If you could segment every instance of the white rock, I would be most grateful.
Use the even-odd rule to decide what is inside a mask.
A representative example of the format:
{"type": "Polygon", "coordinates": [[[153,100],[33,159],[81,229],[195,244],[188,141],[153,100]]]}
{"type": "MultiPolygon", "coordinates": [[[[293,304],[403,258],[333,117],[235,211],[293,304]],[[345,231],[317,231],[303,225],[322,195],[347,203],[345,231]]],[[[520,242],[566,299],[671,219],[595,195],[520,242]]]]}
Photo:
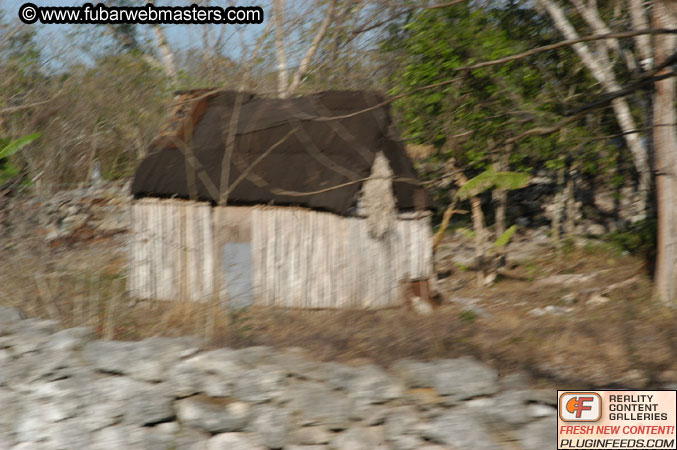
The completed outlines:
{"type": "Polygon", "coordinates": [[[204,430],[213,433],[237,431],[243,430],[249,421],[251,412],[251,405],[241,402],[233,402],[226,405],[213,404],[196,398],[188,398],[176,401],[177,418],[184,425],[204,430]]]}
{"type": "Polygon", "coordinates": [[[536,404],[529,404],[528,407],[528,413],[530,417],[537,418],[550,417],[556,415],[556,409],[546,405],[536,404]]]}
{"type": "Polygon", "coordinates": [[[599,294],[594,294],[586,303],[587,305],[592,306],[596,306],[604,304],[610,301],[610,299],[609,298],[599,294]]]}
{"type": "Polygon", "coordinates": [[[266,450],[263,446],[258,443],[254,437],[246,433],[224,433],[216,435],[209,440],[207,444],[207,450],[266,450]]]}
{"type": "Polygon", "coordinates": [[[434,377],[434,387],[440,395],[448,397],[451,401],[468,399],[479,396],[494,394],[498,389],[498,375],[495,370],[469,357],[443,360],[435,362],[437,372],[434,377]]]}

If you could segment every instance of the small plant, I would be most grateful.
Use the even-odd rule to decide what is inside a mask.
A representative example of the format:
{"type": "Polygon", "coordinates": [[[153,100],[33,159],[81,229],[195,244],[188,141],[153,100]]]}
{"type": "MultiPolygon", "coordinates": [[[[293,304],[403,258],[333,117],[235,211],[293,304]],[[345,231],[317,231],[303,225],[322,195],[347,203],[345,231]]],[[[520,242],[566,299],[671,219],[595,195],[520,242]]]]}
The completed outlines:
{"type": "Polygon", "coordinates": [[[517,225],[512,225],[499,236],[493,244],[493,248],[499,249],[505,247],[510,241],[514,235],[517,230],[517,225]]]}
{"type": "Polygon", "coordinates": [[[474,239],[475,235],[474,231],[464,227],[460,227],[455,230],[457,233],[461,234],[466,238],[470,239],[474,239]]]}
{"type": "Polygon", "coordinates": [[[474,311],[468,310],[464,310],[459,314],[459,318],[464,322],[469,322],[471,323],[477,320],[478,316],[474,311]]]}
{"type": "Polygon", "coordinates": [[[530,282],[547,274],[547,273],[540,264],[534,263],[530,263],[525,266],[527,273],[527,281],[530,282]]]}
{"type": "Polygon", "coordinates": [[[458,269],[462,271],[466,271],[470,270],[470,267],[466,265],[459,262],[454,262],[454,264],[458,269]]]}
{"type": "Polygon", "coordinates": [[[464,176],[459,177],[460,187],[455,197],[455,201],[469,199],[471,203],[472,216],[475,239],[477,266],[479,270],[477,280],[479,285],[490,284],[497,278],[497,270],[504,260],[504,249],[514,235],[518,227],[514,225],[506,230],[491,244],[489,234],[486,228],[480,201],[477,196],[486,191],[494,189],[513,190],[526,186],[530,178],[530,174],[519,172],[497,171],[493,166],[468,181],[464,176]]]}
{"type": "Polygon", "coordinates": [[[463,184],[456,194],[456,197],[460,200],[465,200],[478,195],[488,190],[495,189],[499,189],[512,190],[524,187],[529,181],[530,175],[526,173],[518,172],[501,171],[497,172],[491,165],[488,169],[463,184]]]}
{"type": "MultiPolygon", "coordinates": [[[[455,205],[460,201],[470,199],[473,228],[472,233],[466,231],[465,236],[474,238],[478,275],[477,280],[479,285],[490,284],[496,279],[498,268],[504,260],[503,253],[505,247],[513,237],[517,227],[512,226],[506,230],[491,244],[489,234],[486,228],[480,201],[478,195],[490,189],[514,190],[526,186],[530,178],[529,174],[521,172],[498,171],[492,166],[469,181],[461,171],[457,171],[455,176],[457,185],[460,187],[451,203],[444,213],[442,223],[433,240],[433,250],[436,250],[439,244],[453,213],[465,213],[465,211],[457,210],[455,205]]],[[[449,167],[453,169],[453,164],[449,167]]]]}
{"type": "Polygon", "coordinates": [[[1,184],[14,177],[19,173],[18,167],[9,161],[9,157],[10,157],[18,152],[26,146],[40,137],[40,133],[37,132],[12,141],[8,139],[0,139],[0,184],[1,184]]]}
{"type": "Polygon", "coordinates": [[[657,232],[657,225],[655,219],[647,219],[630,225],[625,229],[612,232],[605,236],[604,240],[613,246],[622,251],[628,252],[632,254],[644,254],[656,248],[657,232]]]}
{"type": "Polygon", "coordinates": [[[560,249],[559,249],[562,255],[566,256],[570,255],[575,251],[576,247],[574,240],[570,237],[565,238],[561,243],[560,249]]]}

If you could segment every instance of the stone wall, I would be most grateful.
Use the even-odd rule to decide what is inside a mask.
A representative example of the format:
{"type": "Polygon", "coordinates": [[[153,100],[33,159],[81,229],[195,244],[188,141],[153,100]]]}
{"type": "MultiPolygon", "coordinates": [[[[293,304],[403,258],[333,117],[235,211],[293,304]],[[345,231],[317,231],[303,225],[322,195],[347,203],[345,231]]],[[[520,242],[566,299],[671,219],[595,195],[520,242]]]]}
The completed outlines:
{"type": "Polygon", "coordinates": [[[0,246],[17,246],[37,240],[41,241],[43,245],[45,241],[55,246],[105,238],[128,231],[130,227],[130,209],[131,197],[128,184],[108,183],[92,187],[58,192],[48,198],[21,195],[0,198],[0,246]]]}
{"type": "MultiPolygon", "coordinates": [[[[638,199],[637,194],[629,183],[614,190],[606,185],[597,185],[594,180],[578,178],[575,185],[575,199],[580,210],[580,216],[575,221],[576,226],[575,235],[598,235],[626,227],[630,223],[637,221],[636,212],[638,199]]],[[[538,171],[531,179],[529,185],[525,188],[508,192],[508,218],[511,223],[515,223],[532,228],[543,226],[551,227],[551,220],[546,212],[548,205],[552,204],[556,195],[564,189],[556,184],[556,175],[543,171],[538,171]]]]}
{"type": "Polygon", "coordinates": [[[350,365],[312,361],[301,349],[277,350],[268,347],[204,350],[195,338],[156,338],[135,342],[94,340],[92,331],[84,327],[59,330],[54,322],[22,318],[19,310],[0,308],[0,449],[112,450],[117,449],[323,449],[526,449],[543,450],[555,448],[555,391],[531,389],[520,376],[499,376],[495,370],[471,358],[447,359],[428,363],[400,360],[387,371],[372,364],[350,365]]]}
{"type": "MultiPolygon", "coordinates": [[[[0,248],[4,245],[27,241],[38,236],[42,242],[46,241],[55,246],[103,238],[129,231],[131,197],[128,182],[114,182],[78,189],[60,191],[48,198],[19,195],[15,197],[0,197],[0,239],[0,248]]],[[[616,192],[608,189],[597,189],[590,181],[577,184],[577,198],[583,205],[582,218],[577,222],[576,235],[598,235],[621,228],[633,221],[634,199],[635,195],[631,187],[625,186],[616,192]]],[[[510,222],[531,228],[550,227],[550,220],[546,217],[544,205],[550,204],[557,191],[555,179],[551,174],[541,171],[532,177],[529,187],[509,192],[508,214],[510,222]]],[[[484,200],[488,204],[491,198],[488,194],[484,200]]],[[[492,208],[486,208],[489,215],[493,214],[492,208]]]]}

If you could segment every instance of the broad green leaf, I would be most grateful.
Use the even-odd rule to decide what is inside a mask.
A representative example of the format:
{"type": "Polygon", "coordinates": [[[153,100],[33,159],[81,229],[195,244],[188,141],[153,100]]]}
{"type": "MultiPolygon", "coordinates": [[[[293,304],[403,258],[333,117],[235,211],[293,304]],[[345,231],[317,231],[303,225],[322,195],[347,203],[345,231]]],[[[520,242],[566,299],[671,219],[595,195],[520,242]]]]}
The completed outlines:
{"type": "Polygon", "coordinates": [[[477,195],[493,187],[494,183],[493,178],[496,172],[491,166],[490,168],[469,180],[459,189],[455,196],[461,200],[464,200],[477,195]]]}
{"type": "Polygon", "coordinates": [[[529,174],[520,172],[496,172],[494,178],[495,184],[495,188],[500,189],[512,190],[519,189],[526,186],[529,182],[530,176],[529,174]]]}
{"type": "Polygon", "coordinates": [[[494,243],[493,245],[495,248],[499,248],[503,247],[509,243],[515,233],[517,229],[517,225],[513,225],[504,231],[494,243]]]}
{"type": "Polygon", "coordinates": [[[518,189],[525,186],[529,182],[530,174],[519,172],[496,172],[491,166],[490,168],[471,179],[460,188],[456,195],[459,200],[464,200],[477,195],[494,188],[510,190],[518,189]]]}
{"type": "Polygon", "coordinates": [[[40,137],[40,131],[35,133],[31,134],[15,140],[10,143],[0,150],[0,158],[6,158],[14,154],[35,140],[40,137]]]}

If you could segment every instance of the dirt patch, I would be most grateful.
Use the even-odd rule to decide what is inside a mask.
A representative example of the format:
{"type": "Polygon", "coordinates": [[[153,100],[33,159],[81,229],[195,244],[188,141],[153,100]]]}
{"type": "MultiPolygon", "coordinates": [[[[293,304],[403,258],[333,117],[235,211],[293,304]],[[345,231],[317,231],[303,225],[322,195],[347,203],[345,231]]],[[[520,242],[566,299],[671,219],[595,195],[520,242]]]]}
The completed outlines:
{"type": "Polygon", "coordinates": [[[493,361],[499,367],[525,370],[535,376],[548,378],[558,385],[577,386],[608,386],[641,387],[662,385],[677,382],[673,350],[677,347],[677,315],[674,310],[662,307],[651,299],[651,281],[646,273],[644,261],[599,242],[590,241],[579,248],[542,252],[530,260],[506,268],[498,282],[490,287],[476,287],[474,273],[456,270],[443,285],[447,298],[476,298],[472,306],[481,308],[490,318],[477,320],[477,330],[472,341],[475,349],[484,359],[493,361]]]}

